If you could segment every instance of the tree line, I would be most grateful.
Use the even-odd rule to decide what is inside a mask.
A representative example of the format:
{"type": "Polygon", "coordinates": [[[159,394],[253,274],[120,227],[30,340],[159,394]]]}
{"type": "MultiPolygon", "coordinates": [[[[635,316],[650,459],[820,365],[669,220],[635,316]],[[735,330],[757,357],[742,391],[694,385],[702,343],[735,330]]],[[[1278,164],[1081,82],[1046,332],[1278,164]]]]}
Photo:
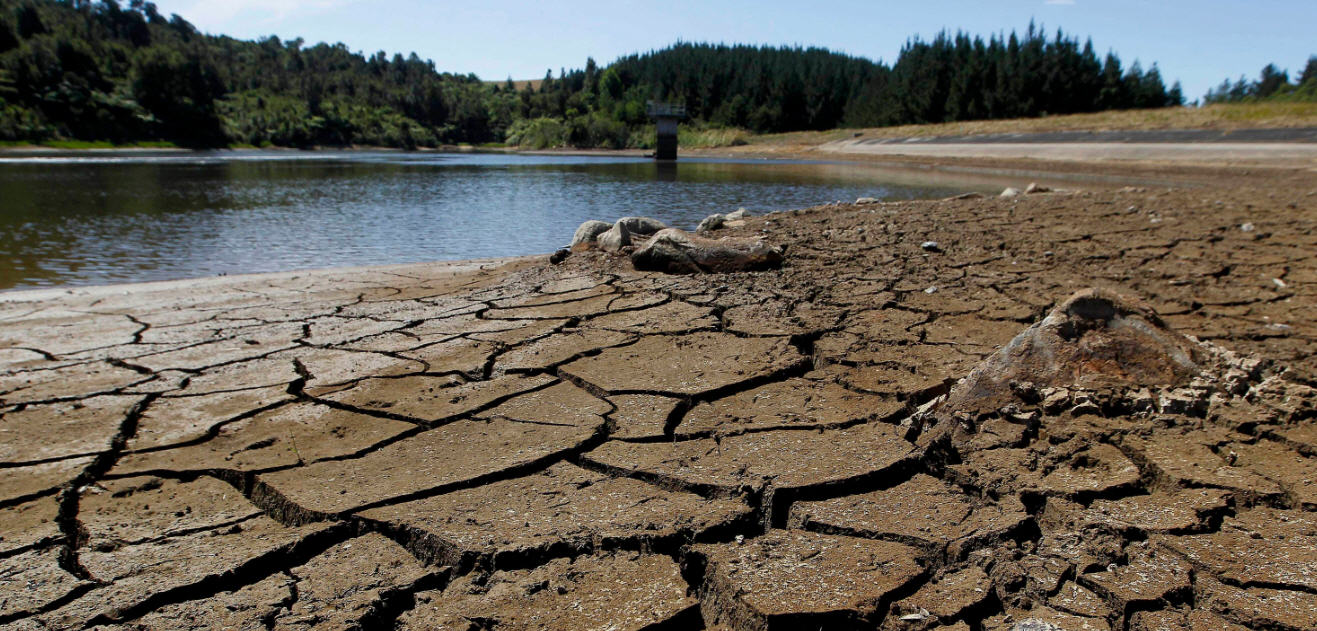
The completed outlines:
{"type": "Polygon", "coordinates": [[[1232,103],[1262,101],[1317,101],[1317,56],[1311,56],[1300,74],[1292,83],[1288,71],[1279,69],[1274,63],[1265,66],[1256,80],[1250,80],[1242,76],[1233,83],[1228,79],[1217,87],[1208,91],[1204,98],[1204,103],[1232,103]]]}
{"type": "Polygon", "coordinates": [[[1125,68],[1113,52],[1100,59],[1089,41],[1083,44],[1059,31],[1050,39],[1031,24],[1025,34],[984,38],[943,32],[927,43],[917,38],[907,43],[892,66],[817,49],[733,47],[702,44],[679,44],[667,50],[620,59],[612,66],[634,83],[649,86],[662,98],[685,104],[694,117],[722,125],[742,127],[761,133],[839,127],[865,127],[1017,117],[1180,105],[1184,99],[1178,84],[1168,90],[1155,65],[1145,72],[1137,62],[1125,68]]]}
{"type": "Polygon", "coordinates": [[[603,68],[590,59],[582,69],[551,71],[534,88],[438,71],[432,61],[381,52],[366,56],[344,46],[268,37],[254,42],[203,33],[179,15],[163,16],[152,2],[105,0],[0,0],[0,140],[31,142],[67,139],[120,143],[163,141],[191,147],[368,145],[406,147],[505,142],[527,146],[637,147],[653,142],[645,104],[653,99],[684,105],[696,126],[735,127],[761,133],[1028,116],[1177,105],[1184,100],[1177,83],[1168,90],[1155,65],[1145,71],[1137,62],[1125,67],[1113,52],[1099,57],[1092,45],[1058,31],[1050,37],[1031,23],[1025,32],[984,38],[943,32],[930,41],[911,39],[891,65],[816,48],[679,43],[666,49],[624,57],[603,68]]]}

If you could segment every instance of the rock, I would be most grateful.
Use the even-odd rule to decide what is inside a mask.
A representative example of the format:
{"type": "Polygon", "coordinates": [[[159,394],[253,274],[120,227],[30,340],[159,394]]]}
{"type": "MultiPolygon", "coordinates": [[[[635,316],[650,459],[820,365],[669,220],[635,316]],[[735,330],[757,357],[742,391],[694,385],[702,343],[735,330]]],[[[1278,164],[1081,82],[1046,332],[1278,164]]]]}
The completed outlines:
{"type": "Polygon", "coordinates": [[[1243,232],[1251,232],[1255,230],[1254,224],[1250,222],[1245,222],[1238,227],[1243,232]]]}
{"type": "Polygon", "coordinates": [[[1157,401],[1158,407],[1163,414],[1171,414],[1201,416],[1206,413],[1208,405],[1206,397],[1198,396],[1193,392],[1187,389],[1177,389],[1169,392],[1161,393],[1157,401]]]}
{"type": "Polygon", "coordinates": [[[1079,388],[1181,386],[1198,374],[1199,351],[1197,345],[1184,336],[1169,329],[1151,308],[1104,290],[1088,289],[1075,294],[1051,311],[1045,319],[1022,332],[977,367],[952,392],[943,409],[973,413],[993,410],[1014,400],[1011,384],[1028,382],[1037,387],[1079,388]]]}
{"type": "Polygon", "coordinates": [[[941,252],[938,241],[924,241],[926,242],[921,243],[921,249],[931,252],[941,252]]]}
{"type": "Polygon", "coordinates": [[[606,222],[597,220],[590,220],[581,224],[575,232],[569,247],[574,248],[579,246],[592,244],[600,234],[610,229],[612,226],[606,222]]]}
{"type": "Polygon", "coordinates": [[[727,214],[725,218],[729,221],[735,221],[742,220],[750,216],[752,214],[747,209],[742,207],[737,210],[727,214]]]}
{"type": "Polygon", "coordinates": [[[1031,618],[1016,623],[1011,629],[1011,631],[1064,631],[1062,628],[1050,622],[1035,618],[1031,618]]]}
{"type": "Polygon", "coordinates": [[[876,203],[879,201],[875,198],[871,197],[858,197],[855,202],[857,204],[869,204],[876,203]]]}
{"type": "Polygon", "coordinates": [[[655,233],[668,227],[667,225],[658,220],[649,217],[633,216],[627,216],[617,220],[614,225],[615,227],[619,225],[624,226],[631,234],[641,236],[647,236],[655,233]]]}
{"type": "Polygon", "coordinates": [[[1051,191],[1051,189],[1047,187],[1038,185],[1037,183],[1030,183],[1026,188],[1024,192],[1026,194],[1046,193],[1051,191]]]}
{"type": "Polygon", "coordinates": [[[998,197],[1007,198],[1015,197],[1020,195],[1020,190],[1010,187],[1005,188],[998,197]]]}
{"type": "Polygon", "coordinates": [[[597,236],[597,243],[599,248],[607,252],[618,252],[624,247],[632,245],[631,233],[623,223],[620,221],[606,231],[597,236]]]}
{"type": "Polygon", "coordinates": [[[661,222],[647,217],[629,216],[618,219],[611,227],[597,236],[596,241],[601,249],[608,252],[617,252],[626,247],[634,245],[637,237],[648,236],[668,227],[661,222]]]}
{"type": "Polygon", "coordinates": [[[757,238],[725,238],[716,240],[699,237],[678,229],[663,229],[631,256],[635,269],[674,273],[727,272],[772,269],[779,267],[784,259],[782,247],[770,245],[757,238]]]}
{"type": "Polygon", "coordinates": [[[723,227],[725,223],[726,217],[721,214],[712,214],[701,221],[696,229],[696,233],[706,233],[723,227]]]}

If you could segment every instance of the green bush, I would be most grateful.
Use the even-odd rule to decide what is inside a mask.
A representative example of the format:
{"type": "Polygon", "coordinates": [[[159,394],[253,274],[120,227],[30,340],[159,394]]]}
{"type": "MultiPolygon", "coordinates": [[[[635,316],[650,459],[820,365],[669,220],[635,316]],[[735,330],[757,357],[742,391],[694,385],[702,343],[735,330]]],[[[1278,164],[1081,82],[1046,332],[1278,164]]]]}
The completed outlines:
{"type": "Polygon", "coordinates": [[[596,114],[575,116],[569,120],[567,126],[567,141],[571,146],[581,148],[596,148],[619,149],[627,145],[629,133],[625,124],[620,121],[605,118],[596,114]]]}
{"type": "Polygon", "coordinates": [[[546,117],[531,119],[524,119],[516,121],[509,127],[506,138],[506,144],[529,149],[543,149],[564,146],[567,140],[567,128],[558,120],[546,117]]]}
{"type": "Polygon", "coordinates": [[[45,123],[39,113],[17,105],[9,104],[0,98],[0,140],[15,141],[26,141],[39,142],[51,137],[55,131],[45,123]]]}

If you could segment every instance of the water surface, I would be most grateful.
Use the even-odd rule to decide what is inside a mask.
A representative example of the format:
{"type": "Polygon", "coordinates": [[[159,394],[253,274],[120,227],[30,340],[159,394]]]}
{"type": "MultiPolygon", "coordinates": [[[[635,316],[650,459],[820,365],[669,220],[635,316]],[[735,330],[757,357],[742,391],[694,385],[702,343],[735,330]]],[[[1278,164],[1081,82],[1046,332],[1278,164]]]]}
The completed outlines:
{"type": "Polygon", "coordinates": [[[911,183],[874,168],[841,163],[688,159],[661,165],[643,158],[372,152],[231,151],[206,153],[52,153],[33,156],[0,155],[0,289],[130,282],[258,272],[548,253],[564,245],[581,221],[644,214],[690,230],[706,215],[744,207],[756,213],[866,197],[905,199],[943,196],[969,190],[963,182],[911,183]]]}

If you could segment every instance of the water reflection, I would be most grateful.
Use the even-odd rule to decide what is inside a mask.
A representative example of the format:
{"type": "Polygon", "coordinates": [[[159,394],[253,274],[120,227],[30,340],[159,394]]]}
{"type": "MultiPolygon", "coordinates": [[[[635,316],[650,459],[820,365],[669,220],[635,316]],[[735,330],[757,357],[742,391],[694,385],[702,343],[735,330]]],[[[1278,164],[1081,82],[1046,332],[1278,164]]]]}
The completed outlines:
{"type": "Polygon", "coordinates": [[[663,182],[673,182],[677,181],[678,163],[673,161],[662,160],[664,161],[655,161],[654,166],[656,173],[656,180],[663,182]]]}
{"type": "Polygon", "coordinates": [[[640,214],[658,217],[671,225],[690,228],[708,214],[744,207],[761,212],[866,196],[890,199],[942,196],[984,186],[955,182],[904,182],[869,167],[829,163],[693,160],[665,164],[639,158],[531,156],[493,154],[226,152],[189,154],[85,154],[0,157],[0,288],[95,284],[339,266],[502,256],[549,252],[563,244],[582,220],[640,214]]]}

